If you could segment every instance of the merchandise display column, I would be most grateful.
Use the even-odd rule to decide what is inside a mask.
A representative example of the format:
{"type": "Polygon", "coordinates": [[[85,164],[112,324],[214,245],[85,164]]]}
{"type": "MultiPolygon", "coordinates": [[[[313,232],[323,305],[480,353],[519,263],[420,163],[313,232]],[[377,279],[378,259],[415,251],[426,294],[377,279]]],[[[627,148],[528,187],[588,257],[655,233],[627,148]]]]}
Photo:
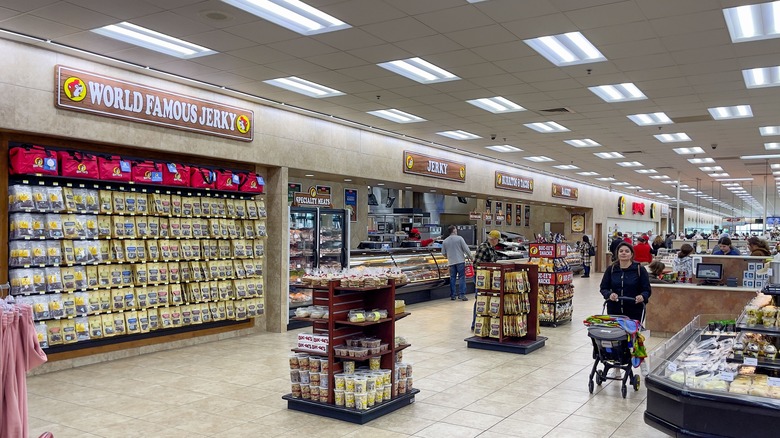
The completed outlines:
{"type": "Polygon", "coordinates": [[[573,278],[573,272],[566,260],[568,247],[565,243],[538,243],[530,245],[530,262],[539,266],[538,278],[540,303],[539,310],[539,320],[542,325],[555,327],[561,324],[571,321],[573,309],[572,301],[574,293],[573,278]]]}

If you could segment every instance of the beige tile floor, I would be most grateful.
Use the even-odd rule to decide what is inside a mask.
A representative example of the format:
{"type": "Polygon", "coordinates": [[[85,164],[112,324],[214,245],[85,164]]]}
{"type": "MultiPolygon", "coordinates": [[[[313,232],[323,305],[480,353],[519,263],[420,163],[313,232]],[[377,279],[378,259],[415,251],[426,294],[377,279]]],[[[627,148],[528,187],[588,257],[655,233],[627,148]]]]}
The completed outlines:
{"type": "MultiPolygon", "coordinates": [[[[587,392],[587,376],[592,365],[590,340],[580,321],[589,314],[600,313],[601,298],[597,291],[600,274],[587,279],[575,279],[575,322],[555,328],[542,328],[543,335],[549,338],[545,347],[527,356],[469,349],[463,339],[469,336],[472,302],[441,300],[407,307],[414,314],[398,322],[397,330],[414,344],[404,352],[404,359],[414,364],[415,385],[422,390],[414,404],[361,426],[288,410],[281,396],[289,391],[287,355],[298,331],[281,334],[262,334],[226,340],[36,376],[28,379],[30,437],[36,437],[44,431],[52,431],[56,438],[79,437],[367,437],[490,438],[513,437],[661,437],[666,436],[643,423],[646,389],[621,397],[618,384],[611,381],[592,395],[587,392]]],[[[649,338],[649,347],[662,340],[649,338]]]]}

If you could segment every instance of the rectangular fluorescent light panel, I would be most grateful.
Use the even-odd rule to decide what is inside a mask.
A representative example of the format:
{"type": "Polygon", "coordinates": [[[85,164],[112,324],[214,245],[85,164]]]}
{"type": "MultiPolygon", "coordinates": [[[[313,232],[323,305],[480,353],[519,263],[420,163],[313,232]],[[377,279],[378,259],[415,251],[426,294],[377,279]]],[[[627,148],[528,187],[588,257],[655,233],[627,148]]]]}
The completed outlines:
{"type": "Polygon", "coordinates": [[[313,35],[350,28],[350,25],[299,0],[221,0],[225,3],[303,35],[313,35]]]}
{"type": "Polygon", "coordinates": [[[638,191],[641,193],[652,193],[652,190],[648,189],[642,189],[638,191]]]}
{"type": "Polygon", "coordinates": [[[179,58],[184,59],[189,59],[218,53],[210,49],[146,28],[127,22],[122,22],[91,30],[93,32],[114,39],[179,58]]]}
{"type": "Polygon", "coordinates": [[[315,98],[323,98],[344,95],[344,93],[339,91],[310,81],[293,76],[294,77],[281,78],[273,79],[264,81],[265,83],[315,98]]]}
{"type": "Polygon", "coordinates": [[[696,158],[688,159],[689,162],[693,164],[704,164],[713,163],[716,161],[712,158],[708,157],[703,157],[705,158],[696,158]]]}
{"type": "Polygon", "coordinates": [[[681,155],[686,155],[704,153],[704,150],[700,147],[693,147],[691,148],[677,148],[673,149],[674,152],[681,155]]]}
{"type": "Polygon", "coordinates": [[[780,169],[780,164],[772,164],[771,163],[770,168],[774,170],[775,169],[780,169]]]}
{"type": "Polygon", "coordinates": [[[468,103],[490,112],[497,114],[514,112],[525,111],[525,108],[501,96],[496,96],[496,97],[467,100],[468,103]]]}
{"type": "Polygon", "coordinates": [[[657,173],[657,170],[653,169],[638,169],[634,171],[641,174],[652,174],[657,173]]]}
{"type": "Polygon", "coordinates": [[[526,160],[534,162],[545,162],[556,161],[551,158],[544,156],[532,156],[528,157],[524,157],[526,160]]]}
{"type": "Polygon", "coordinates": [[[617,164],[622,167],[642,167],[643,165],[642,163],[635,161],[628,161],[624,162],[618,162],[617,164]]]}
{"type": "Polygon", "coordinates": [[[780,36],[780,2],[771,2],[751,5],[747,5],[723,9],[724,17],[733,43],[776,38],[780,36]]]}
{"type": "Polygon", "coordinates": [[[677,182],[673,180],[665,180],[667,181],[662,181],[662,183],[667,184],[674,184],[677,182]]]}
{"type": "Polygon", "coordinates": [[[550,36],[546,36],[524,40],[525,43],[535,50],[549,61],[559,67],[605,61],[607,60],[600,51],[579,32],[568,33],[550,36]]]}
{"type": "Polygon", "coordinates": [[[763,126],[765,127],[760,127],[759,129],[761,136],[771,136],[780,135],[780,126],[763,126]]]}
{"type": "Polygon", "coordinates": [[[591,139],[574,139],[572,140],[565,140],[564,142],[572,146],[579,148],[597,147],[602,145],[591,139]]]}
{"type": "Polygon", "coordinates": [[[375,116],[398,123],[413,123],[427,121],[420,117],[395,109],[388,109],[386,110],[382,110],[370,111],[367,113],[375,116]]]}
{"type": "Polygon", "coordinates": [[[764,155],[754,155],[740,156],[740,159],[744,160],[765,159],[771,159],[780,158],[780,154],[766,154],[764,155]]]}
{"type": "Polygon", "coordinates": [[[636,124],[640,126],[646,126],[668,124],[672,124],[673,122],[665,113],[661,112],[654,113],[640,114],[628,115],[627,117],[636,124]]]}
{"type": "Polygon", "coordinates": [[[618,152],[600,152],[598,153],[594,153],[594,155],[600,158],[605,159],[615,159],[624,158],[624,156],[618,152]]]}
{"type": "Polygon", "coordinates": [[[509,145],[495,145],[491,146],[488,146],[485,148],[490,149],[499,152],[505,152],[503,153],[512,152],[519,152],[523,151],[522,149],[509,145]]]}
{"type": "Polygon", "coordinates": [[[576,173],[579,175],[586,176],[595,176],[599,175],[599,173],[590,171],[585,171],[587,172],[580,172],[576,173]]]}
{"type": "Polygon", "coordinates": [[[744,118],[748,118],[753,117],[752,110],[750,105],[740,105],[736,106],[707,108],[714,120],[722,120],[744,118]]]}
{"type": "Polygon", "coordinates": [[[630,101],[643,100],[648,98],[632,83],[624,83],[620,84],[606,85],[592,87],[588,89],[608,103],[630,101]]]}
{"type": "Polygon", "coordinates": [[[719,173],[714,173],[708,174],[709,177],[716,178],[720,178],[727,177],[731,176],[727,173],[723,172],[719,173]]]}
{"type": "Polygon", "coordinates": [[[700,167],[698,168],[704,172],[718,172],[723,171],[722,167],[720,166],[703,166],[705,167],[700,167]]]}
{"type": "Polygon", "coordinates": [[[742,70],[743,77],[745,84],[748,89],[755,88],[761,88],[772,87],[780,85],[780,66],[775,66],[771,67],[767,67],[748,69],[742,70]]]}
{"type": "Polygon", "coordinates": [[[538,132],[544,133],[565,132],[569,131],[569,129],[555,122],[551,121],[545,122],[538,122],[526,124],[523,125],[538,132]]]}
{"type": "Polygon", "coordinates": [[[766,150],[776,150],[780,149],[780,143],[774,142],[770,142],[772,143],[764,143],[764,146],[766,150]]]}
{"type": "Polygon", "coordinates": [[[746,177],[744,178],[735,178],[717,179],[716,181],[722,182],[735,181],[751,181],[754,179],[751,177],[746,177]]]}
{"type": "Polygon", "coordinates": [[[396,73],[420,83],[427,84],[459,80],[460,78],[453,74],[418,57],[393,61],[377,64],[381,67],[396,73]]]}
{"type": "Polygon", "coordinates": [[[483,138],[479,136],[462,130],[455,130],[451,131],[447,131],[437,132],[437,134],[446,137],[457,140],[470,140],[483,138]]]}
{"type": "Polygon", "coordinates": [[[620,186],[627,186],[631,183],[625,182],[616,182],[611,185],[620,186]]]}
{"type": "Polygon", "coordinates": [[[552,167],[562,170],[572,170],[579,169],[579,167],[575,165],[557,165],[552,167]]]}
{"type": "Polygon", "coordinates": [[[596,180],[601,181],[608,182],[617,180],[615,178],[611,177],[599,177],[601,178],[596,178],[596,180]]]}
{"type": "Polygon", "coordinates": [[[678,142],[682,142],[691,141],[691,138],[687,134],[683,133],[674,133],[672,134],[659,134],[653,135],[656,139],[664,143],[678,142]]]}

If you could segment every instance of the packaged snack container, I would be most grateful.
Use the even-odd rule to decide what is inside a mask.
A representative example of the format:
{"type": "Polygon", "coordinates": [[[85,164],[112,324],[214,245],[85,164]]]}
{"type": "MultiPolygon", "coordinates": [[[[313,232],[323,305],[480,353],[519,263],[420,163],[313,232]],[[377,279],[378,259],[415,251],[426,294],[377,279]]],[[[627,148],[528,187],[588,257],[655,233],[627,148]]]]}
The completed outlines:
{"type": "Polygon", "coordinates": [[[390,370],[383,369],[382,371],[381,369],[383,380],[383,385],[390,385],[391,383],[391,375],[392,371],[390,370]]]}
{"type": "Polygon", "coordinates": [[[355,393],[353,392],[345,392],[345,404],[344,404],[346,408],[355,408],[355,393]]]}
{"type": "Polygon", "coordinates": [[[408,390],[414,389],[413,388],[413,377],[407,377],[406,383],[407,389],[408,390]]]}
{"type": "Polygon", "coordinates": [[[376,393],[375,389],[367,392],[367,407],[369,408],[374,406],[376,402],[376,393]]]}
{"type": "Polygon", "coordinates": [[[349,347],[346,345],[339,345],[334,347],[334,351],[336,355],[341,356],[348,356],[349,354],[349,347]]]}
{"type": "Polygon", "coordinates": [[[364,357],[368,355],[369,353],[369,349],[365,347],[357,347],[351,350],[355,352],[355,357],[364,357]]]}
{"type": "Polygon", "coordinates": [[[310,372],[307,370],[302,370],[304,369],[300,370],[299,369],[300,381],[303,384],[310,384],[310,372]]]}
{"type": "Polygon", "coordinates": [[[328,403],[328,392],[326,389],[320,388],[320,394],[319,401],[322,403],[328,403]]]}
{"type": "Polygon", "coordinates": [[[310,357],[309,360],[309,368],[311,372],[319,372],[320,370],[320,359],[315,357],[310,357]]]}
{"type": "Polygon", "coordinates": [[[290,370],[290,375],[291,383],[300,383],[300,375],[299,370],[290,370]]]}
{"type": "Polygon", "coordinates": [[[401,394],[406,394],[407,390],[407,378],[404,378],[399,380],[398,385],[398,393],[401,394]]]}
{"type": "Polygon", "coordinates": [[[392,396],[392,385],[388,384],[384,386],[383,391],[383,401],[387,401],[391,400],[392,396]]]}
{"type": "Polygon", "coordinates": [[[291,386],[291,396],[294,398],[301,398],[301,384],[299,383],[293,383],[291,386]]]}
{"type": "Polygon", "coordinates": [[[347,375],[345,378],[345,390],[348,392],[354,392],[355,386],[355,376],[351,375],[347,375]]]}
{"type": "Polygon", "coordinates": [[[353,374],[355,371],[355,362],[353,361],[344,361],[343,364],[344,373],[347,374],[353,374]]]}
{"type": "Polygon", "coordinates": [[[407,376],[407,367],[405,363],[397,363],[396,365],[397,371],[398,369],[397,379],[405,379],[407,376]]]}
{"type": "Polygon", "coordinates": [[[376,378],[377,377],[372,374],[366,376],[366,388],[368,392],[373,391],[376,389],[376,385],[377,381],[376,378]]]}
{"type": "Polygon", "coordinates": [[[315,401],[319,401],[320,391],[320,387],[315,385],[310,385],[310,391],[311,399],[315,401]]]}
{"type": "Polygon", "coordinates": [[[355,399],[355,408],[358,410],[366,410],[367,408],[367,400],[368,394],[364,393],[360,394],[357,393],[354,395],[355,399]]]}
{"type": "Polygon", "coordinates": [[[367,390],[367,378],[364,376],[359,375],[354,378],[355,387],[354,392],[357,394],[365,394],[367,390]]]}
{"type": "Polygon", "coordinates": [[[373,347],[379,347],[381,343],[381,340],[377,338],[366,338],[361,341],[362,347],[372,348],[373,347]]]}
{"type": "MultiPolygon", "coordinates": [[[[345,394],[344,390],[338,390],[338,389],[334,391],[334,402],[336,406],[344,406],[345,404],[345,394]]],[[[354,398],[354,393],[353,396],[354,398]]]]}
{"type": "Polygon", "coordinates": [[[321,372],[325,373],[329,372],[329,360],[326,358],[321,358],[320,361],[320,368],[321,372]]]}
{"type": "Polygon", "coordinates": [[[369,360],[369,368],[372,370],[379,370],[381,367],[381,357],[371,357],[369,360]]]}
{"type": "Polygon", "coordinates": [[[406,363],[406,376],[408,377],[412,377],[413,375],[413,364],[411,363],[406,363]]]}
{"type": "Polygon", "coordinates": [[[295,369],[295,370],[299,369],[299,355],[295,354],[291,354],[289,357],[289,365],[291,370],[295,369]]]}
{"type": "Polygon", "coordinates": [[[383,403],[384,399],[384,388],[383,386],[381,387],[377,387],[377,389],[375,392],[375,404],[379,404],[383,403]]]}
{"type": "Polygon", "coordinates": [[[385,343],[381,343],[383,344],[380,344],[380,353],[382,353],[388,351],[389,344],[385,343]]]}
{"type": "Polygon", "coordinates": [[[320,375],[322,375],[318,372],[309,371],[310,385],[315,385],[319,386],[320,384],[320,375]]]}
{"type": "Polygon", "coordinates": [[[310,386],[307,384],[303,384],[302,382],[301,387],[301,394],[302,398],[307,400],[311,399],[310,386]]]}
{"type": "Polygon", "coordinates": [[[309,356],[304,354],[299,355],[299,364],[301,369],[308,369],[309,367],[309,356]]]}
{"type": "Polygon", "coordinates": [[[345,374],[335,374],[334,377],[334,386],[335,390],[342,390],[342,392],[345,388],[345,374]]]}
{"type": "Polygon", "coordinates": [[[326,372],[321,372],[319,376],[320,385],[321,389],[326,389],[326,391],[329,387],[329,382],[328,373],[326,372]]]}

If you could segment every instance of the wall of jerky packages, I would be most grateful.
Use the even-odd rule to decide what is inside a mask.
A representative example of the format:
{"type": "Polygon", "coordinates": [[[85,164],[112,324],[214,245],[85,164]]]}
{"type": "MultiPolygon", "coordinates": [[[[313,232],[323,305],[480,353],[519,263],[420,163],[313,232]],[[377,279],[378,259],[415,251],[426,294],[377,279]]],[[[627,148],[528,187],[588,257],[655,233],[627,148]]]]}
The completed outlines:
{"type": "Polygon", "coordinates": [[[263,194],[264,180],[255,167],[240,163],[213,161],[204,163],[196,158],[125,148],[108,147],[47,139],[26,138],[2,142],[6,150],[0,165],[8,170],[0,189],[8,195],[1,198],[8,214],[1,218],[8,226],[7,245],[0,246],[0,257],[7,258],[9,268],[0,274],[17,302],[32,304],[38,340],[52,360],[121,349],[253,327],[257,318],[264,319],[265,307],[266,206],[263,194]]]}

